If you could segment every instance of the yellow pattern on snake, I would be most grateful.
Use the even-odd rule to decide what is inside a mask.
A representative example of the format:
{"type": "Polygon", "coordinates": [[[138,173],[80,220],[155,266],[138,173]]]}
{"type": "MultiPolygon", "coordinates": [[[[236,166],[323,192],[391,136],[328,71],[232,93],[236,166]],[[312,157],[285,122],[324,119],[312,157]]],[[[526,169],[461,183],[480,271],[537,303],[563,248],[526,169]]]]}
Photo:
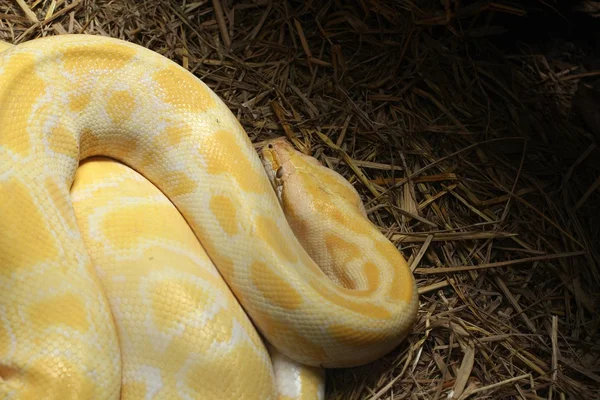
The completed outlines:
{"type": "Polygon", "coordinates": [[[393,349],[406,337],[416,318],[418,299],[414,279],[402,255],[367,219],[356,190],[339,175],[291,148],[284,140],[274,140],[264,147],[261,160],[238,121],[218,96],[193,75],[166,58],[134,44],[99,36],[63,35],[29,41],[0,52],[0,399],[222,399],[317,398],[323,395],[322,367],[349,367],[371,362],[393,349]]]}

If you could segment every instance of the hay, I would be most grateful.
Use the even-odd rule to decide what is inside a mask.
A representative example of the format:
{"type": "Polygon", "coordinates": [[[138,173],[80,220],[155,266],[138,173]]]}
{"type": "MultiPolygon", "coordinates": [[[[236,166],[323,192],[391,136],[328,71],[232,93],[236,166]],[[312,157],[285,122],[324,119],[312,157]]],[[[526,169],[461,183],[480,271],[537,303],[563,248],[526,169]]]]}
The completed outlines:
{"type": "Polygon", "coordinates": [[[571,110],[571,100],[583,77],[598,75],[597,71],[584,71],[577,62],[523,50],[504,55],[487,37],[496,28],[476,23],[498,14],[521,18],[526,10],[496,2],[477,2],[453,12],[451,1],[417,5],[410,1],[295,1],[247,0],[233,5],[226,1],[165,2],[161,1],[125,2],[82,0],[0,1],[0,40],[17,43],[41,36],[69,33],[107,35],[138,43],[176,61],[205,81],[231,107],[257,146],[269,137],[285,135],[299,148],[346,176],[362,194],[371,219],[406,255],[418,281],[422,301],[418,324],[405,344],[388,356],[368,366],[328,372],[328,399],[453,399],[513,398],[526,399],[599,398],[600,390],[598,291],[600,281],[598,269],[598,151],[592,133],[571,110]]]}

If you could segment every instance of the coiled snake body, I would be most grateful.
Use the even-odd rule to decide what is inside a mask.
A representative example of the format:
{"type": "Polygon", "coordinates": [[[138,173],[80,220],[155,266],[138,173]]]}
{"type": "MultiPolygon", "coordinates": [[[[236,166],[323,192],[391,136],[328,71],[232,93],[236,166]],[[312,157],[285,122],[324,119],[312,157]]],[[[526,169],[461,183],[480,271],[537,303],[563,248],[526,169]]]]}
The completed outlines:
{"type": "Polygon", "coordinates": [[[405,338],[414,322],[418,303],[414,280],[402,255],[367,219],[356,191],[339,175],[293,149],[284,140],[274,140],[264,147],[262,161],[238,121],[216,94],[186,70],[154,52],[120,40],[88,35],[61,35],[27,42],[0,52],[0,399],[156,399],[160,398],[247,399],[322,397],[322,367],[349,367],[369,362],[389,352],[405,338]],[[257,331],[272,345],[268,352],[257,331]]]}

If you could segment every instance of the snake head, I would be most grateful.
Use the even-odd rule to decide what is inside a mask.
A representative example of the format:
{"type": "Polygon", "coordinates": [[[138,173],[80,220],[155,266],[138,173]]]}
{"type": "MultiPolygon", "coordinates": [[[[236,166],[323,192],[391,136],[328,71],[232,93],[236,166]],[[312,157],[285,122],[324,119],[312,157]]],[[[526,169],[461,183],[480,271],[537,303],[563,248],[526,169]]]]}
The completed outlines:
{"type": "Polygon", "coordinates": [[[292,186],[303,185],[296,180],[305,175],[311,168],[325,168],[316,159],[297,150],[287,141],[285,137],[280,137],[267,141],[261,152],[262,160],[264,168],[271,183],[276,192],[281,203],[284,189],[288,190],[292,186]]]}
{"type": "MultiPolygon", "coordinates": [[[[277,138],[267,142],[261,151],[261,159],[265,170],[271,184],[276,191],[277,192],[282,183],[281,179],[283,178],[282,156],[286,155],[285,146],[288,145],[284,138],[277,138]]],[[[277,197],[280,197],[279,192],[277,197]]]]}
{"type": "Polygon", "coordinates": [[[269,140],[262,149],[261,153],[263,166],[280,202],[283,202],[283,191],[285,182],[296,172],[294,161],[300,153],[293,148],[291,144],[286,141],[284,137],[269,140]]]}
{"type": "Polygon", "coordinates": [[[266,142],[261,152],[261,156],[264,168],[281,204],[289,210],[292,203],[296,209],[298,204],[313,205],[310,209],[314,212],[316,204],[324,204],[335,205],[343,209],[357,211],[366,218],[364,206],[357,191],[343,176],[321,164],[318,160],[297,150],[283,136],[266,142]]]}

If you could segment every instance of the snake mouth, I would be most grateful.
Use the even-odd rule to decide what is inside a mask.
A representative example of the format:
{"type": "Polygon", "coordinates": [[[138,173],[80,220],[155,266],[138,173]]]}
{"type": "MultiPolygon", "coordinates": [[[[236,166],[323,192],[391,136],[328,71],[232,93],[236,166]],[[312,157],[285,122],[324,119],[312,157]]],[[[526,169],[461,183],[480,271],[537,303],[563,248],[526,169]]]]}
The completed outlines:
{"type": "Polygon", "coordinates": [[[287,175],[284,165],[289,158],[288,149],[289,145],[285,137],[278,137],[267,141],[260,151],[260,156],[264,169],[281,205],[282,204],[283,188],[285,179],[287,175]]]}
{"type": "Polygon", "coordinates": [[[279,194],[281,185],[281,181],[277,177],[277,171],[280,167],[276,166],[277,163],[277,159],[274,153],[272,144],[267,144],[261,149],[260,153],[260,157],[264,170],[273,189],[277,194],[278,199],[281,201],[280,195],[279,194]]]}
{"type": "Polygon", "coordinates": [[[261,157],[261,159],[264,169],[271,184],[271,185],[275,190],[278,185],[277,180],[277,175],[273,168],[272,162],[264,157],[261,157]]]}

